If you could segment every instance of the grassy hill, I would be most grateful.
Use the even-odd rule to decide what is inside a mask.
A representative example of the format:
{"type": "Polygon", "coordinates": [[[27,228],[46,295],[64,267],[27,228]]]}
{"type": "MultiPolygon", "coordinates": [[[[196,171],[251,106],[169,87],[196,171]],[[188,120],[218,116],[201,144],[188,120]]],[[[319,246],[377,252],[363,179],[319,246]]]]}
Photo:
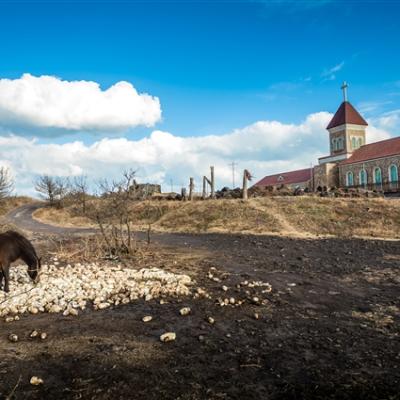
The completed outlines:
{"type": "MultiPolygon", "coordinates": [[[[133,203],[130,209],[136,230],[145,230],[150,224],[153,231],[202,233],[206,232],[264,234],[275,234],[299,237],[307,237],[330,236],[347,237],[351,236],[400,239],[400,200],[357,198],[347,198],[343,199],[311,197],[276,197],[274,198],[257,198],[244,202],[240,200],[216,200],[185,202],[161,201],[145,201],[133,203]]],[[[40,209],[34,214],[35,218],[44,222],[69,226],[91,226],[90,220],[76,215],[76,208],[70,207],[62,210],[48,209],[40,209]]]]}

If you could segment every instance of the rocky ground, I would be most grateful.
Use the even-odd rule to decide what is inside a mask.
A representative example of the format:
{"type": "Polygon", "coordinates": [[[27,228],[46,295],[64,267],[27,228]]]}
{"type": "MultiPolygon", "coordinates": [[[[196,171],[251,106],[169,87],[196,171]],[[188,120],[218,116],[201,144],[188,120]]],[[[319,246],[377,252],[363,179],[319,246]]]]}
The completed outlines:
{"type": "MultiPolygon", "coordinates": [[[[308,239],[231,235],[168,235],[157,235],[149,248],[144,243],[136,257],[120,269],[155,269],[165,272],[166,276],[189,275],[190,283],[186,280],[188,293],[165,293],[147,299],[142,296],[126,304],[112,305],[94,312],[90,298],[78,315],[44,312],[19,314],[19,320],[0,323],[0,397],[18,399],[333,399],[398,399],[400,386],[400,312],[399,308],[400,282],[400,246],[398,242],[372,240],[308,239]],[[173,340],[164,342],[159,338],[166,332],[173,340]]],[[[65,251],[54,264],[55,245],[45,241],[43,235],[35,243],[54,273],[64,277],[71,276],[74,266],[65,251]]],[[[98,265],[101,271],[118,267],[118,261],[98,265]]],[[[75,237],[67,241],[80,245],[82,238],[75,237]]],[[[94,274],[94,264],[88,263],[89,273],[94,274]]]]}
{"type": "MultiPolygon", "coordinates": [[[[397,398],[400,385],[399,302],[399,269],[400,250],[397,242],[350,240],[304,240],[216,235],[194,236],[171,235],[160,245],[153,245],[148,256],[140,259],[135,267],[140,269],[144,264],[170,272],[189,275],[194,282],[190,294],[149,299],[139,299],[127,304],[94,311],[89,306],[77,316],[58,313],[22,314],[19,321],[0,323],[0,396],[21,399],[37,398],[106,399],[110,398],[191,399],[359,398],[368,399],[397,398]],[[166,343],[161,342],[160,337],[165,332],[176,333],[176,340],[166,343]],[[36,385],[29,383],[33,376],[44,381],[36,385]],[[188,315],[181,315],[180,310],[185,307],[191,308],[188,315]],[[17,335],[18,341],[10,342],[10,334],[17,335]],[[143,322],[144,316],[152,316],[151,321],[143,322]],[[30,337],[34,329],[39,336],[30,337]],[[44,331],[46,339],[39,338],[44,331]]],[[[65,268],[68,260],[60,260],[59,269],[65,268]]]]}

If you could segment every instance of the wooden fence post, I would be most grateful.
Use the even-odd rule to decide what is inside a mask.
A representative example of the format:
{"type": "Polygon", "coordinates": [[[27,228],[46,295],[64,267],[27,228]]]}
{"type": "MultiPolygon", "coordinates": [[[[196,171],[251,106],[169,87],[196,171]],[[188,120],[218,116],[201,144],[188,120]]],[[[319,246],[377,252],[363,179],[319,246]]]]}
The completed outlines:
{"type": "Polygon", "coordinates": [[[192,201],[193,199],[194,183],[194,178],[192,177],[190,177],[189,194],[189,201],[192,201]]]}
{"type": "Polygon", "coordinates": [[[243,177],[243,187],[242,196],[243,200],[247,200],[248,199],[247,184],[247,177],[246,170],[244,170],[243,177]]]}
{"type": "Polygon", "coordinates": [[[243,200],[247,200],[248,198],[248,180],[249,182],[252,178],[251,174],[246,168],[243,173],[243,183],[242,198],[243,200]]]}
{"type": "Polygon", "coordinates": [[[202,199],[205,200],[206,198],[206,178],[207,177],[203,176],[203,184],[202,195],[202,199]]]}
{"type": "Polygon", "coordinates": [[[214,166],[212,166],[210,167],[211,173],[211,198],[214,199],[215,199],[215,187],[214,170],[214,166]]]}
{"type": "Polygon", "coordinates": [[[182,187],[184,188],[181,188],[181,197],[183,201],[186,201],[187,199],[187,193],[186,188],[182,187]]]}

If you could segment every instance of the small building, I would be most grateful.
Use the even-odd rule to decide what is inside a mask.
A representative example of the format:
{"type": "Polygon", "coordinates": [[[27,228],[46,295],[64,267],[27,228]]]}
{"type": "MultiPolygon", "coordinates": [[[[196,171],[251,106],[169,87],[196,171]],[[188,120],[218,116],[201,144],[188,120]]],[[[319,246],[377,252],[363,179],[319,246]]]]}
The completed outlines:
{"type": "Polygon", "coordinates": [[[293,189],[300,188],[302,189],[311,188],[311,183],[313,171],[312,167],[307,169],[303,169],[271,175],[265,177],[255,184],[254,186],[263,188],[270,187],[274,189],[280,188],[284,186],[293,189]]]}

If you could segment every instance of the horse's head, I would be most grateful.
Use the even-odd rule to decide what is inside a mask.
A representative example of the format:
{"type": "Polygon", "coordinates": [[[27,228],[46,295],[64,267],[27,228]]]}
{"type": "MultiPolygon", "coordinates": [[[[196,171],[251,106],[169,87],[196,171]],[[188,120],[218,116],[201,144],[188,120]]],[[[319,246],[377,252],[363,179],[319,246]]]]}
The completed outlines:
{"type": "Polygon", "coordinates": [[[36,265],[33,265],[29,267],[28,272],[29,276],[36,284],[38,277],[41,266],[41,258],[37,258],[36,263],[36,265]]]}

